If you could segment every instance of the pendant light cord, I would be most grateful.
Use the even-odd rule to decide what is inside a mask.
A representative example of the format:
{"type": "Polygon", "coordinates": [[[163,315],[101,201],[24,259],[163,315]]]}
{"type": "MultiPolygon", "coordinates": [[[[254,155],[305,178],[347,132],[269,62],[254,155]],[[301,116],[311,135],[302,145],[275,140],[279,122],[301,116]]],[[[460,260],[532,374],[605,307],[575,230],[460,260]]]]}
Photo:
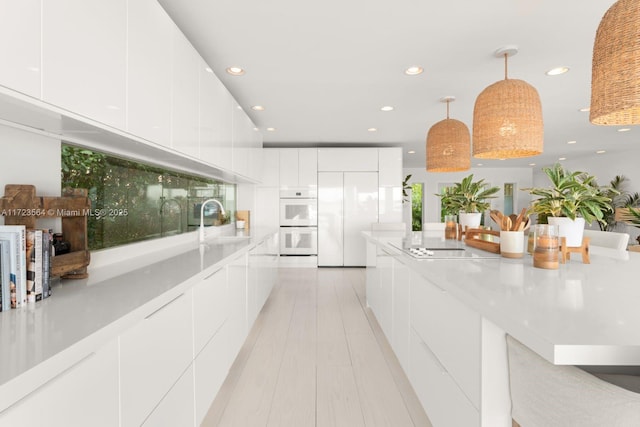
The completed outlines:
{"type": "Polygon", "coordinates": [[[509,79],[508,78],[508,72],[507,74],[508,68],[508,54],[506,53],[504,53],[504,66],[505,80],[509,79]]]}

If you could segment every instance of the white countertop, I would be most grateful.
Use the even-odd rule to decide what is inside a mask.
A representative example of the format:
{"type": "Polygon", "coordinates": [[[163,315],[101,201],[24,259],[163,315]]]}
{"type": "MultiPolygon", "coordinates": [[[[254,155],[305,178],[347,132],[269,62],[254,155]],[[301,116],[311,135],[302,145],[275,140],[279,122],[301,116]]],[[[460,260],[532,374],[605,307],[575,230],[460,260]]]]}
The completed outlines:
{"type": "MultiPolygon", "coordinates": [[[[129,326],[143,318],[150,310],[167,302],[230,261],[234,255],[246,252],[277,230],[255,229],[239,237],[215,237],[208,239],[201,252],[196,233],[192,242],[171,250],[172,256],[153,262],[154,256],[148,254],[100,269],[90,270],[90,278],[82,280],[63,280],[54,285],[52,297],[20,309],[16,309],[0,313],[0,387],[35,367],[40,367],[44,361],[51,362],[50,368],[57,366],[55,359],[75,346],[91,351],[91,343],[85,346],[88,337],[95,338],[95,344],[114,338],[129,326]]],[[[4,399],[0,392],[0,404],[4,399]]]]}
{"type": "MultiPolygon", "coordinates": [[[[401,261],[436,286],[451,294],[552,363],[578,365],[640,365],[640,253],[619,253],[602,248],[591,247],[591,264],[583,264],[579,254],[572,254],[572,259],[555,270],[533,268],[531,256],[527,254],[521,259],[496,258],[492,259],[437,260],[417,260],[397,249],[402,246],[402,233],[384,232],[364,232],[365,237],[371,241],[381,243],[401,261]]],[[[414,233],[412,239],[425,247],[434,242],[414,233]]],[[[471,251],[479,250],[467,247],[471,251]]]]}

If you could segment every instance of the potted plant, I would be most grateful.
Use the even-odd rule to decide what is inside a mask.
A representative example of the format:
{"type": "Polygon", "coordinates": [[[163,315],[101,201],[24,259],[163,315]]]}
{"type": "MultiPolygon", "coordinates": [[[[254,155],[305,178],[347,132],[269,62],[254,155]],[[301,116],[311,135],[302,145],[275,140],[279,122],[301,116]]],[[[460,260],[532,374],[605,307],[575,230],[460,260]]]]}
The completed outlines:
{"type": "Polygon", "coordinates": [[[490,207],[490,203],[486,200],[497,197],[494,195],[499,191],[499,187],[491,187],[482,179],[474,182],[472,174],[450,187],[445,188],[442,194],[435,194],[441,198],[443,212],[450,214],[459,214],[459,222],[463,228],[467,226],[472,227],[477,227],[480,225],[482,213],[490,207]]]}
{"type": "Polygon", "coordinates": [[[522,189],[539,198],[532,201],[529,211],[538,214],[539,223],[542,216],[546,218],[550,224],[558,224],[560,236],[567,238],[567,246],[574,247],[581,246],[585,222],[591,223],[595,220],[606,225],[605,214],[613,211],[611,200],[595,183],[595,177],[584,172],[570,172],[565,169],[557,162],[554,166],[542,169],[551,182],[551,186],[544,188],[530,188],[522,189]]]}

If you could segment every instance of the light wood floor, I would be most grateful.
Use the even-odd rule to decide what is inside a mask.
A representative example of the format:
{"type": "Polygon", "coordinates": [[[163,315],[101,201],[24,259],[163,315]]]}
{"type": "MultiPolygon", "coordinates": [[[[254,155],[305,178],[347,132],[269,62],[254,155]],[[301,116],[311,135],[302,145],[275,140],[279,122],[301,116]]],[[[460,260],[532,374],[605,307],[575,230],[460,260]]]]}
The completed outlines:
{"type": "Polygon", "coordinates": [[[217,397],[203,422],[202,427],[232,426],[243,427],[328,427],[333,426],[356,427],[360,426],[427,427],[431,425],[373,315],[365,302],[365,269],[288,268],[280,270],[278,283],[259,316],[217,397]]]}

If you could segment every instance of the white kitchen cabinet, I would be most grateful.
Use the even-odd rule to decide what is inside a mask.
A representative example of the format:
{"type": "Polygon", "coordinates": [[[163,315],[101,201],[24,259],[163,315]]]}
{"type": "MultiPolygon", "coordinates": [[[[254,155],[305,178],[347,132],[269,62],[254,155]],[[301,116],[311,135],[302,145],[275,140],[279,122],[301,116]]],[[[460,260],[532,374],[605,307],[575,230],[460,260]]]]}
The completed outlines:
{"type": "Polygon", "coordinates": [[[228,281],[229,309],[228,324],[227,324],[229,336],[230,354],[235,358],[243,344],[246,338],[248,332],[247,313],[247,279],[248,257],[245,253],[229,262],[228,267],[228,281]]]}
{"type": "Polygon", "coordinates": [[[409,373],[409,356],[410,334],[410,311],[411,307],[410,286],[410,279],[411,273],[409,267],[403,263],[398,258],[394,258],[393,263],[393,297],[391,302],[392,306],[392,339],[390,343],[405,373],[409,373]]]}
{"type": "Polygon", "coordinates": [[[200,158],[205,161],[218,167],[230,171],[232,166],[232,103],[233,99],[225,87],[215,75],[206,69],[210,69],[207,64],[201,61],[199,70],[200,78],[200,158]]]}
{"type": "Polygon", "coordinates": [[[371,224],[377,222],[378,195],[377,172],[318,172],[318,266],[366,266],[366,248],[365,241],[361,234],[362,230],[370,230],[371,224]]]}
{"type": "Polygon", "coordinates": [[[412,327],[424,342],[429,347],[476,408],[480,409],[481,375],[481,320],[479,314],[472,310],[444,291],[438,288],[416,273],[411,272],[411,303],[410,314],[412,327]]]}
{"type": "Polygon", "coordinates": [[[344,174],[341,172],[320,172],[318,178],[318,266],[344,266],[344,260],[343,255],[344,239],[343,229],[344,213],[343,193],[344,181],[344,174]]]}
{"type": "Polygon", "coordinates": [[[378,246],[376,263],[379,276],[378,281],[379,286],[377,290],[378,300],[376,315],[377,320],[389,343],[392,344],[393,340],[393,310],[394,306],[393,301],[394,292],[393,287],[393,267],[394,265],[393,256],[385,249],[378,246]]]}
{"type": "Polygon", "coordinates": [[[227,272],[226,268],[222,268],[205,277],[203,281],[194,286],[193,290],[194,330],[194,357],[198,354],[223,325],[229,314],[229,304],[227,280],[227,272]]]}
{"type": "Polygon", "coordinates": [[[318,172],[347,171],[361,172],[372,171],[378,171],[378,148],[318,148],[317,153],[318,157],[317,164],[318,172]]]}
{"type": "Polygon", "coordinates": [[[121,427],[140,426],[193,360],[192,298],[191,291],[187,291],[149,312],[143,320],[120,336],[120,385],[121,407],[121,427]]]}
{"type": "Polygon", "coordinates": [[[2,60],[2,67],[0,67],[0,85],[36,98],[41,98],[41,0],[0,0],[0,56],[2,60]]]}
{"type": "Polygon", "coordinates": [[[317,155],[318,149],[314,148],[283,148],[279,149],[280,155],[280,187],[284,188],[307,187],[317,187],[317,155]]]}
{"type": "Polygon", "coordinates": [[[127,54],[127,130],[132,134],[167,147],[171,147],[171,104],[173,51],[172,47],[174,30],[174,24],[159,4],[154,0],[137,0],[128,2],[128,22],[126,34],[128,34],[126,50],[127,54]]]}
{"type": "Polygon", "coordinates": [[[371,223],[378,223],[378,172],[345,172],[344,179],[344,266],[366,266],[366,253],[365,240],[360,231],[371,230],[371,223]]]}
{"type": "Polygon", "coordinates": [[[232,138],[233,143],[232,170],[236,173],[248,177],[250,174],[249,168],[250,164],[250,150],[253,125],[248,117],[239,104],[233,101],[232,138]]]}
{"type": "Polygon", "coordinates": [[[175,25],[173,31],[173,52],[172,56],[173,60],[171,119],[171,144],[174,149],[180,152],[198,158],[200,154],[199,141],[199,81],[200,57],[195,49],[175,25]]]}
{"type": "MultiPolygon", "coordinates": [[[[78,114],[123,130],[126,126],[127,15],[127,0],[102,1],[98,0],[57,0],[42,2],[42,100],[78,114]]],[[[152,80],[153,72],[144,78],[152,80]]],[[[129,89],[136,85],[129,82],[129,89]]]]}
{"type": "Polygon", "coordinates": [[[250,126],[249,133],[250,131],[249,166],[248,177],[258,182],[261,182],[263,163],[263,139],[262,135],[248,116],[246,117],[250,126]]]}
{"type": "Polygon", "coordinates": [[[262,187],[280,187],[280,149],[274,148],[270,148],[268,149],[263,149],[261,154],[262,156],[262,174],[259,186],[262,187]]]}
{"type": "Polygon", "coordinates": [[[174,427],[178,426],[183,427],[195,427],[194,398],[194,376],[193,367],[191,364],[160,402],[143,424],[144,427],[174,427]]]}
{"type": "Polygon", "coordinates": [[[119,425],[118,376],[118,350],[117,341],[113,340],[95,352],[79,359],[68,368],[46,383],[0,415],[0,425],[15,427],[51,426],[83,426],[110,427],[119,425]]]}
{"type": "Polygon", "coordinates": [[[442,364],[418,334],[412,328],[410,336],[410,371],[408,376],[415,392],[431,422],[434,427],[457,427],[462,426],[469,427],[480,426],[480,413],[461,390],[442,364]]]}
{"type": "Polygon", "coordinates": [[[378,210],[380,223],[397,223],[402,222],[402,183],[403,179],[402,172],[402,148],[390,147],[388,148],[379,148],[378,153],[379,157],[378,162],[378,167],[379,193],[378,200],[379,206],[378,210]]]}
{"type": "Polygon", "coordinates": [[[234,357],[229,351],[229,337],[228,335],[229,329],[225,323],[208,342],[203,349],[198,355],[194,362],[195,390],[195,413],[196,425],[200,425],[204,419],[220,388],[225,380],[234,357]]]}

